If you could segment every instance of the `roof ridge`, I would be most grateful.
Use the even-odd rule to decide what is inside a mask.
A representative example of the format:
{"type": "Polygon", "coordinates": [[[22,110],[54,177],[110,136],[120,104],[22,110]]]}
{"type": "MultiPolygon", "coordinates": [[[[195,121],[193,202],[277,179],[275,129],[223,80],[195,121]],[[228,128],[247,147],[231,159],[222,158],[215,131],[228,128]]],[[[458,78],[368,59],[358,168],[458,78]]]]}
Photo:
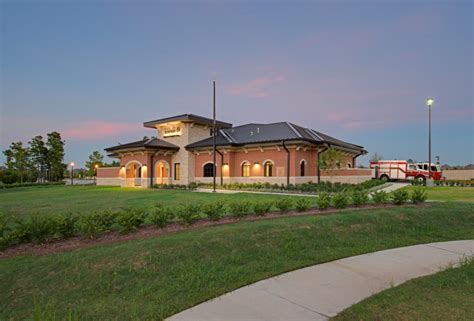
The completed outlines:
{"type": "Polygon", "coordinates": [[[289,122],[285,122],[293,131],[297,136],[299,138],[303,138],[301,134],[294,128],[293,124],[289,122]]]}

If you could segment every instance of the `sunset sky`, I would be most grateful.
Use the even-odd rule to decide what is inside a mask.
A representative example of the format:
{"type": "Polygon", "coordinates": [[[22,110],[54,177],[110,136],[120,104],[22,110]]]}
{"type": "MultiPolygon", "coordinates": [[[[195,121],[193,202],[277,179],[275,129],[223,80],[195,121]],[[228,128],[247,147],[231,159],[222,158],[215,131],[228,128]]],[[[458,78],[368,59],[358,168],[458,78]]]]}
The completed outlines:
{"type": "Polygon", "coordinates": [[[143,127],[142,122],[183,113],[192,113],[210,117],[212,113],[212,81],[217,80],[218,119],[233,123],[289,121],[364,146],[370,153],[360,160],[364,164],[375,151],[387,158],[426,160],[428,133],[426,98],[433,95],[433,157],[439,155],[442,163],[457,164],[474,163],[473,42],[473,1],[463,1],[380,1],[259,1],[255,3],[233,1],[128,1],[1,1],[1,133],[0,147],[3,151],[12,141],[23,140],[55,130],[61,132],[66,142],[66,162],[74,161],[81,166],[92,151],[153,135],[154,131],[143,127]]]}

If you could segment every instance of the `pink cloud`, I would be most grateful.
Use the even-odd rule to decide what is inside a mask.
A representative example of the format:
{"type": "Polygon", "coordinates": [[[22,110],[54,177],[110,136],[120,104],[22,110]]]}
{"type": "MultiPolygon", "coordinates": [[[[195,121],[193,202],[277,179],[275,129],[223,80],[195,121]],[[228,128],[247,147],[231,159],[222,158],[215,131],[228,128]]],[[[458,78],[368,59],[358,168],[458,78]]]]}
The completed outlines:
{"type": "Polygon", "coordinates": [[[261,98],[266,97],[271,95],[271,87],[286,80],[285,77],[281,75],[277,76],[266,76],[258,77],[252,80],[248,81],[244,83],[228,85],[224,87],[224,90],[230,94],[239,96],[243,96],[253,98],[261,98]]]}
{"type": "Polygon", "coordinates": [[[63,135],[66,139],[87,140],[91,140],[106,137],[116,136],[120,134],[133,133],[143,132],[143,129],[140,123],[119,123],[100,121],[84,121],[86,122],[81,122],[75,127],[63,130],[63,135]]]}

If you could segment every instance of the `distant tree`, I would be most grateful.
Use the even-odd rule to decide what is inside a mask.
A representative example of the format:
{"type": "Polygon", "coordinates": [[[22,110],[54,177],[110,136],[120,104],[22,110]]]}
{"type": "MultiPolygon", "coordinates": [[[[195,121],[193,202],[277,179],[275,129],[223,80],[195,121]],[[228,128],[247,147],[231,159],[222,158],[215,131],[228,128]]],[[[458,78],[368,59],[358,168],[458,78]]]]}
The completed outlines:
{"type": "Polygon", "coordinates": [[[29,153],[31,165],[34,171],[36,171],[39,181],[44,181],[44,173],[47,168],[48,150],[42,136],[36,135],[29,143],[30,147],[29,148],[30,153],[29,153]]]}
{"type": "Polygon", "coordinates": [[[103,163],[103,165],[101,166],[106,167],[116,167],[120,166],[120,162],[115,160],[114,160],[110,163],[103,163]]]}
{"type": "Polygon", "coordinates": [[[20,183],[23,183],[25,177],[30,166],[29,161],[29,153],[28,148],[23,148],[23,144],[20,140],[19,142],[13,142],[8,149],[3,152],[6,158],[6,165],[9,170],[17,172],[20,179],[20,183]]]}
{"type": "Polygon", "coordinates": [[[89,154],[89,159],[85,164],[85,165],[87,169],[86,175],[90,177],[95,175],[95,166],[97,165],[101,167],[103,166],[103,160],[104,156],[98,151],[94,151],[90,156],[89,154]]]}
{"type": "Polygon", "coordinates": [[[63,163],[65,154],[64,151],[64,147],[65,143],[62,139],[60,133],[54,131],[47,134],[47,140],[46,145],[48,149],[47,156],[48,176],[50,181],[54,181],[61,180],[64,176],[64,171],[67,166],[63,163]]]}
{"type": "Polygon", "coordinates": [[[376,151],[371,157],[370,160],[370,162],[374,162],[379,161],[383,159],[383,156],[378,154],[376,151]]]}

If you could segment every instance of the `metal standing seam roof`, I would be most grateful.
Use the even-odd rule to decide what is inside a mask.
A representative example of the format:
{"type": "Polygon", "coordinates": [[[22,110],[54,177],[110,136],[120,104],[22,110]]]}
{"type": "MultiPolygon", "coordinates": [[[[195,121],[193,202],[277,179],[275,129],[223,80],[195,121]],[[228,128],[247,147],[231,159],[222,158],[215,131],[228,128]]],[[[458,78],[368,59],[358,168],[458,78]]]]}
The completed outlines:
{"type": "MultiPolygon", "coordinates": [[[[276,122],[278,123],[262,124],[252,123],[229,128],[220,129],[216,138],[216,146],[241,146],[249,144],[288,141],[305,141],[316,144],[329,144],[366,153],[362,146],[349,143],[311,129],[306,128],[287,122],[276,122]]],[[[188,145],[184,148],[189,149],[200,148],[213,146],[213,137],[210,137],[188,145]]]]}
{"type": "Polygon", "coordinates": [[[175,150],[179,150],[179,146],[177,146],[166,141],[153,137],[151,138],[132,142],[124,144],[121,144],[107,148],[106,147],[104,151],[111,152],[128,149],[139,148],[149,148],[160,149],[175,150]]]}

